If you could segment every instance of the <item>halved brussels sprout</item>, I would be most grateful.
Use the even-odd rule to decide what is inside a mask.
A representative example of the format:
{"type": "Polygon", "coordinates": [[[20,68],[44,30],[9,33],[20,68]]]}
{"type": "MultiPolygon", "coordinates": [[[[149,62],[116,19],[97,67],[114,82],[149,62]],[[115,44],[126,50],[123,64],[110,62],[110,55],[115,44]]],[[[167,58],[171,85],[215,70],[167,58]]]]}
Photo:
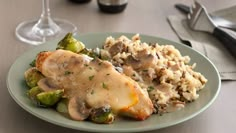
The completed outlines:
{"type": "Polygon", "coordinates": [[[103,106],[103,107],[92,109],[90,116],[90,120],[96,123],[103,124],[109,124],[113,122],[115,118],[114,114],[113,114],[110,106],[103,106]]]}
{"type": "Polygon", "coordinates": [[[34,102],[37,106],[39,103],[36,98],[37,95],[43,91],[37,86],[34,87],[29,90],[28,90],[27,94],[28,96],[33,102],[33,104],[34,102]]]}
{"type": "Polygon", "coordinates": [[[68,104],[69,100],[66,98],[62,98],[57,104],[56,109],[59,113],[68,114],[68,104]]]}
{"type": "Polygon", "coordinates": [[[32,67],[30,68],[26,71],[25,71],[24,75],[26,83],[30,88],[37,86],[38,81],[43,78],[44,78],[44,74],[43,76],[42,73],[39,71],[38,71],[36,67],[32,67]]]}
{"type": "Polygon", "coordinates": [[[41,105],[46,106],[44,107],[49,107],[54,105],[62,98],[64,91],[65,90],[54,90],[52,91],[42,92],[36,95],[36,99],[40,104],[41,105]]]}
{"type": "Polygon", "coordinates": [[[81,42],[77,40],[74,38],[72,33],[68,33],[58,44],[56,49],[60,49],[72,51],[72,52],[77,53],[81,51],[85,48],[85,45],[81,42]]]}
{"type": "Polygon", "coordinates": [[[99,48],[91,49],[84,48],[81,52],[80,50],[80,53],[87,55],[93,58],[101,58],[100,55],[101,57],[100,53],[100,49],[99,48]]]}

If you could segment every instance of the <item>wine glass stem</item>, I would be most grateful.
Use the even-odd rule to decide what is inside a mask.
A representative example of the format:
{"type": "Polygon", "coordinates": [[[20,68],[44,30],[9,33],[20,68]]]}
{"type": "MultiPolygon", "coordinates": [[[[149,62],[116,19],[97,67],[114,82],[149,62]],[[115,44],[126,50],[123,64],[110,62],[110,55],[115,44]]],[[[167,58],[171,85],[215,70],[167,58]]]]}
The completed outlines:
{"type": "Polygon", "coordinates": [[[40,19],[38,21],[33,28],[34,29],[32,29],[35,34],[41,36],[46,37],[50,36],[54,36],[56,34],[61,30],[59,26],[53,21],[50,14],[49,1],[50,0],[42,0],[42,11],[40,19]]]}
{"type": "Polygon", "coordinates": [[[42,11],[41,18],[50,18],[50,11],[49,4],[49,0],[42,0],[42,11]]]}

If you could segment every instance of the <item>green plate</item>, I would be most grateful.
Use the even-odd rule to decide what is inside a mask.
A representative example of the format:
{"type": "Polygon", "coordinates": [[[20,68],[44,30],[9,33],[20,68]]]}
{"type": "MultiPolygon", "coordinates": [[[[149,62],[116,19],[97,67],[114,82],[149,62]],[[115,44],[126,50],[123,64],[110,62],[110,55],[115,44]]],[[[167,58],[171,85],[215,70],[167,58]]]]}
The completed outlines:
{"type": "MultiPolygon", "coordinates": [[[[65,127],[80,130],[86,131],[103,132],[138,132],[158,129],[171,126],[185,121],[190,119],[196,116],[202,112],[210,106],[216,98],[220,91],[221,81],[217,70],[215,66],[204,56],[189,47],[182,44],[178,43],[165,39],[153,36],[145,35],[140,35],[142,42],[153,43],[157,42],[162,45],[163,44],[170,44],[175,46],[184,55],[189,55],[191,59],[191,63],[197,62],[197,66],[195,70],[201,72],[208,80],[208,81],[204,89],[200,91],[200,98],[193,102],[188,104],[184,109],[174,112],[165,114],[161,116],[157,115],[153,115],[145,121],[138,121],[118,119],[114,123],[109,125],[103,124],[95,124],[90,122],[84,121],[75,121],[67,118],[58,113],[52,109],[39,108],[34,106],[26,95],[27,88],[24,82],[23,74],[25,70],[29,67],[30,62],[34,59],[37,53],[41,51],[52,50],[56,49],[57,41],[50,42],[46,44],[37,47],[25,53],[18,58],[11,67],[8,74],[7,80],[7,84],[9,92],[13,99],[24,109],[33,115],[48,122],[65,127]]],[[[100,47],[108,36],[118,37],[121,35],[125,35],[129,37],[133,36],[133,33],[94,33],[90,34],[86,34],[75,37],[85,43],[88,48],[100,47]]]]}

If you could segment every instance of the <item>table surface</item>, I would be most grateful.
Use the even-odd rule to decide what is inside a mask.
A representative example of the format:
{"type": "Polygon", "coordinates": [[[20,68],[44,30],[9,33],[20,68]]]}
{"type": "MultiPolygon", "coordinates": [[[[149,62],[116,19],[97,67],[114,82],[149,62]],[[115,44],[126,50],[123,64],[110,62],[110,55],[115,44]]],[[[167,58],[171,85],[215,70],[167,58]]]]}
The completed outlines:
{"type": "MultiPolygon", "coordinates": [[[[97,4],[95,0],[87,4],[80,5],[71,3],[66,0],[50,0],[51,13],[53,17],[67,19],[76,25],[79,29],[78,34],[94,32],[129,32],[153,35],[169,39],[180,43],[180,41],[169,25],[166,18],[169,15],[177,14],[180,15],[182,14],[173,7],[176,2],[183,3],[190,5],[192,1],[186,0],[180,0],[176,1],[172,0],[130,0],[128,6],[124,12],[117,14],[106,14],[99,11],[97,4]]],[[[33,19],[38,19],[41,13],[41,0],[0,0],[0,14],[1,18],[0,23],[0,61],[0,103],[1,107],[0,112],[0,133],[64,133],[68,132],[73,133],[83,132],[75,130],[61,127],[44,121],[32,115],[21,108],[11,97],[8,92],[6,84],[6,78],[9,68],[16,58],[26,51],[34,47],[19,41],[14,34],[17,24],[23,21],[33,19]]],[[[235,132],[236,128],[236,108],[235,104],[236,98],[233,94],[236,94],[236,81],[223,81],[220,94],[214,103],[205,111],[194,118],[183,123],[166,128],[154,131],[148,131],[149,133],[153,132],[166,133],[191,133],[210,133],[235,132]]],[[[225,1],[219,0],[201,0],[201,1],[209,11],[215,11],[236,4],[236,0],[229,0],[225,1]]]]}

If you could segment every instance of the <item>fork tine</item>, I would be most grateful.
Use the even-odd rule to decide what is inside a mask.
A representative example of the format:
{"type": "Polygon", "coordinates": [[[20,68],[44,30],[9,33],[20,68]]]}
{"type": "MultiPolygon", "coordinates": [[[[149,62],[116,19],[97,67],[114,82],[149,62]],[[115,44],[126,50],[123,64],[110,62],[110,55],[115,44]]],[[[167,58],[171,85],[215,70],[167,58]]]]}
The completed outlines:
{"type": "Polygon", "coordinates": [[[198,18],[199,15],[201,11],[202,7],[197,1],[194,1],[194,3],[191,7],[191,11],[188,16],[188,19],[190,19],[190,21],[193,21],[194,18],[198,18]]]}
{"type": "Polygon", "coordinates": [[[199,2],[195,0],[194,3],[195,6],[197,7],[201,7],[202,6],[199,2]]]}
{"type": "Polygon", "coordinates": [[[209,17],[206,10],[204,6],[199,3],[198,1],[194,0],[194,2],[192,6],[191,7],[191,12],[188,14],[187,19],[189,21],[187,21],[190,27],[190,28],[194,29],[203,30],[203,31],[207,29],[213,29],[210,27],[214,27],[214,24],[209,17]],[[203,23],[207,23],[207,25],[202,25],[203,23]]]}
{"type": "Polygon", "coordinates": [[[198,1],[194,1],[195,9],[197,10],[201,8],[203,8],[203,4],[202,6],[198,1]]]}
{"type": "Polygon", "coordinates": [[[200,9],[202,9],[202,7],[196,0],[192,6],[192,12],[194,13],[199,12],[200,9]]]}
{"type": "Polygon", "coordinates": [[[194,27],[195,23],[196,23],[200,14],[201,10],[202,9],[200,4],[196,1],[195,0],[193,4],[192,4],[190,12],[187,16],[188,22],[190,26],[190,27],[194,27]]]}

